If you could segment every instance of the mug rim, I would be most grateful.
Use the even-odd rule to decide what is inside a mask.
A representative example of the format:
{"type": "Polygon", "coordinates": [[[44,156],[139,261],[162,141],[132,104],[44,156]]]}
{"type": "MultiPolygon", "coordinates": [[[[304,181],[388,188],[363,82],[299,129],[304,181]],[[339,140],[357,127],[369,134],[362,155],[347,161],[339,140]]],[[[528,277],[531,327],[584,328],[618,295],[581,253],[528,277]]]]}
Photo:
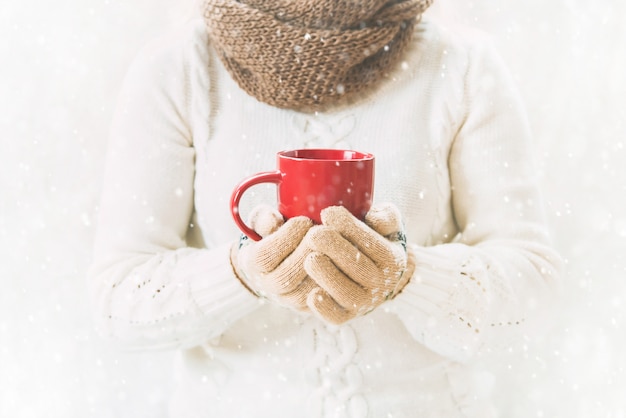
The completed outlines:
{"type": "Polygon", "coordinates": [[[343,162],[358,161],[368,161],[374,159],[374,155],[370,153],[348,149],[322,148],[303,148],[299,149],[284,150],[277,153],[278,157],[280,158],[298,161],[309,161],[313,160],[318,161],[339,161],[343,162]],[[320,155],[324,153],[334,154],[330,156],[311,157],[313,156],[300,156],[300,154],[307,154],[320,155]]]}

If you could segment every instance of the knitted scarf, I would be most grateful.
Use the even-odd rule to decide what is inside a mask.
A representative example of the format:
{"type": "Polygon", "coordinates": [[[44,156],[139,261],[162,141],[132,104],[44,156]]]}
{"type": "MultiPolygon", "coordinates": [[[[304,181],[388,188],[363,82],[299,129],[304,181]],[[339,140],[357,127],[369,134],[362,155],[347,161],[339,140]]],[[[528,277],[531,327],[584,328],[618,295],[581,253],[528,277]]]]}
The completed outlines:
{"type": "Polygon", "coordinates": [[[348,102],[358,94],[364,93],[377,84],[399,59],[410,41],[415,23],[433,0],[207,0],[204,15],[211,41],[228,71],[241,88],[258,100],[276,107],[308,111],[322,110],[348,102]]]}

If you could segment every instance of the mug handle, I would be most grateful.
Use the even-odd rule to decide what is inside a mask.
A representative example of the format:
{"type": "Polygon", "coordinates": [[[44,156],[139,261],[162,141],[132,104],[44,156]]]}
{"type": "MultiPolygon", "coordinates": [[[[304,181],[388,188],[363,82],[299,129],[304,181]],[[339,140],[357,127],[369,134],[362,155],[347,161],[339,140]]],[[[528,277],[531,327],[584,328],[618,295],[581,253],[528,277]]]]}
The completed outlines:
{"type": "Polygon", "coordinates": [[[244,192],[249,188],[254,185],[262,183],[270,183],[279,184],[282,180],[282,173],[279,171],[273,171],[271,172],[262,172],[249,177],[238,184],[231,195],[230,204],[231,213],[234,220],[239,229],[247,236],[255,241],[259,241],[263,238],[253,230],[247,226],[240,216],[239,205],[240,200],[244,192]]]}

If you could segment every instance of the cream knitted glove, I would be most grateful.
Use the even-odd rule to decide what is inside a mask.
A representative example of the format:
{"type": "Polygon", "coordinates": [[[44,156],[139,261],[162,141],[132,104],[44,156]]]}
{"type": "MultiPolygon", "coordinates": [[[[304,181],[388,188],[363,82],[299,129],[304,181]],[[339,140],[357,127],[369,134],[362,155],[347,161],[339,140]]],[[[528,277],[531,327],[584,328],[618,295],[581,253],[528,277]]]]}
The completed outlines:
{"type": "Polygon", "coordinates": [[[231,262],[238,278],[255,295],[272,300],[282,305],[300,310],[307,309],[306,301],[308,293],[316,287],[314,282],[308,278],[303,266],[304,259],[312,251],[302,244],[302,240],[313,224],[311,220],[305,217],[296,217],[284,222],[282,215],[268,206],[260,206],[253,209],[248,225],[264,238],[257,242],[250,240],[245,237],[231,249],[231,262]]]}
{"type": "Polygon", "coordinates": [[[411,254],[406,250],[406,240],[399,211],[393,204],[385,204],[371,209],[366,216],[364,223],[357,219],[344,208],[337,206],[324,209],[321,214],[323,225],[312,228],[307,235],[305,242],[314,252],[308,255],[304,264],[306,272],[320,286],[309,293],[307,303],[313,312],[330,323],[339,324],[372,311],[386,300],[391,298],[401,291],[412,275],[415,267],[411,254]]]}

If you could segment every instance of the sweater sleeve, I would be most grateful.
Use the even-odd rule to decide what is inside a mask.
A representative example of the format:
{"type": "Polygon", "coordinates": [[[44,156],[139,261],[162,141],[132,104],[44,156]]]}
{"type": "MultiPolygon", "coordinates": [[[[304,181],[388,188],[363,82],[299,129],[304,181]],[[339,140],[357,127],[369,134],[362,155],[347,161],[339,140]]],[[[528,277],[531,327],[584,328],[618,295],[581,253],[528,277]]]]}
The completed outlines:
{"type": "Polygon", "coordinates": [[[186,244],[194,207],[194,150],[190,113],[199,111],[195,107],[208,100],[194,100],[193,92],[208,92],[208,60],[201,34],[196,34],[193,39],[166,38],[145,48],[132,65],[123,84],[111,131],[95,244],[94,259],[89,272],[89,284],[97,327],[101,333],[130,348],[170,348],[193,345],[218,335],[238,319],[256,309],[257,301],[235,278],[230,264],[229,245],[209,249],[192,247],[186,244]]]}
{"type": "Polygon", "coordinates": [[[543,309],[551,304],[558,288],[561,260],[551,247],[541,201],[533,159],[529,130],[519,96],[503,64],[491,47],[480,46],[471,53],[466,77],[464,100],[465,115],[447,156],[452,190],[452,207],[459,234],[452,242],[428,247],[411,245],[417,266],[411,281],[391,303],[390,309],[398,315],[412,336],[434,351],[461,363],[478,354],[504,348],[530,331],[540,318],[543,309]]]}

